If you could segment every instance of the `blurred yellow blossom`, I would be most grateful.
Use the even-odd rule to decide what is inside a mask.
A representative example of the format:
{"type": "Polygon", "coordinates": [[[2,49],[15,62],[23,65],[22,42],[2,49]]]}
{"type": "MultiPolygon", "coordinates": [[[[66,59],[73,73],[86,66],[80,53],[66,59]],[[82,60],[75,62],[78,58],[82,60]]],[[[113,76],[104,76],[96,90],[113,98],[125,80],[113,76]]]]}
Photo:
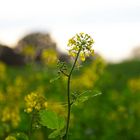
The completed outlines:
{"type": "Polygon", "coordinates": [[[31,59],[32,61],[34,59],[36,55],[36,51],[34,47],[35,46],[29,45],[28,45],[24,47],[22,51],[22,54],[26,56],[26,57],[31,59]]]}
{"type": "Polygon", "coordinates": [[[15,107],[11,108],[13,107],[5,107],[2,111],[2,116],[1,121],[4,122],[11,122],[11,123],[13,127],[17,127],[19,123],[20,120],[19,109],[15,107]]]}
{"type": "Polygon", "coordinates": [[[57,113],[61,115],[65,115],[64,116],[66,115],[66,111],[64,105],[63,105],[59,102],[49,101],[48,103],[48,107],[51,111],[52,110],[57,113]]]}
{"type": "Polygon", "coordinates": [[[126,112],[126,108],[123,106],[118,106],[118,110],[121,114],[122,113],[126,112]]]}
{"type": "Polygon", "coordinates": [[[73,78],[71,82],[71,84],[72,88],[76,90],[79,89],[88,89],[93,88],[96,82],[99,78],[103,71],[105,67],[105,64],[103,59],[99,56],[94,55],[96,56],[96,61],[92,61],[94,60],[88,62],[87,65],[88,63],[88,67],[85,67],[81,68],[82,74],[78,75],[74,77],[73,78]]]}
{"type": "Polygon", "coordinates": [[[28,113],[30,113],[34,110],[39,111],[40,109],[47,108],[47,103],[46,99],[42,96],[36,93],[32,92],[32,93],[27,95],[26,97],[25,95],[25,101],[26,107],[25,111],[28,113]]]}
{"type": "Polygon", "coordinates": [[[134,78],[136,79],[132,79],[128,81],[128,84],[130,88],[133,92],[137,92],[140,91],[140,78],[134,78]]]}
{"type": "Polygon", "coordinates": [[[6,137],[6,139],[4,140],[18,140],[13,136],[10,136],[6,137]]]}
{"type": "Polygon", "coordinates": [[[73,37],[70,39],[69,39],[68,43],[69,51],[69,55],[72,55],[70,56],[75,57],[78,53],[80,50],[80,59],[83,61],[85,61],[86,56],[93,55],[94,53],[94,49],[93,51],[92,46],[94,42],[94,41],[88,34],[82,33],[78,33],[80,34],[77,34],[73,37]]]}
{"type": "Polygon", "coordinates": [[[41,58],[44,63],[48,65],[52,66],[56,63],[54,62],[57,62],[57,54],[55,50],[51,49],[46,49],[45,51],[44,49],[41,55],[41,58]]]}

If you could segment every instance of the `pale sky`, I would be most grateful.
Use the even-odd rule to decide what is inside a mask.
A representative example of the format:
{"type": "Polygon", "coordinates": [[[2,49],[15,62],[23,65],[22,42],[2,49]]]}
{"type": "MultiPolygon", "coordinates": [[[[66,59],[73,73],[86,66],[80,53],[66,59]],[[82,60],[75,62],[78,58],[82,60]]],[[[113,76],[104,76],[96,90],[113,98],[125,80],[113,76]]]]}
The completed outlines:
{"type": "Polygon", "coordinates": [[[140,46],[140,0],[0,0],[0,42],[9,45],[13,45],[22,37],[26,34],[32,31],[39,31],[50,32],[53,38],[54,38],[61,50],[66,50],[67,40],[76,33],[81,32],[85,32],[90,34],[94,38],[95,42],[94,46],[94,50],[102,55],[106,59],[110,61],[119,61],[128,57],[133,49],[135,47],[140,46]]]}

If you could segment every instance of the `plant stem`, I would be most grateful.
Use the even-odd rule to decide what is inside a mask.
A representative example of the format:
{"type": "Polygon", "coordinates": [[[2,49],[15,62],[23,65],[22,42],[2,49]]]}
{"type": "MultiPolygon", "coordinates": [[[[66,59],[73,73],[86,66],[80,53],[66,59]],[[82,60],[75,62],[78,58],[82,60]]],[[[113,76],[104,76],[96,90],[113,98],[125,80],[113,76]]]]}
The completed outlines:
{"type": "Polygon", "coordinates": [[[30,125],[29,132],[29,140],[31,140],[32,134],[32,125],[34,117],[34,110],[31,115],[30,125]]]}
{"type": "Polygon", "coordinates": [[[79,49],[79,50],[76,57],[71,69],[69,75],[68,74],[67,88],[67,96],[68,108],[67,121],[66,129],[65,140],[68,140],[69,126],[70,119],[71,107],[70,93],[70,82],[73,70],[74,70],[75,66],[79,56],[81,49],[79,49]]]}

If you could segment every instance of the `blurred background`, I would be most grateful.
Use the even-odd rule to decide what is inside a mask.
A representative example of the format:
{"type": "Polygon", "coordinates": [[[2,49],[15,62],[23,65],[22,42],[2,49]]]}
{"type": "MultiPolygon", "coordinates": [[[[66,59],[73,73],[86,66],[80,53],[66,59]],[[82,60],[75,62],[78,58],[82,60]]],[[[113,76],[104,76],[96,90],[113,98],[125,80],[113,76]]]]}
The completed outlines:
{"type": "MultiPolygon", "coordinates": [[[[95,42],[93,46],[95,53],[94,57],[89,57],[86,62],[81,62],[81,67],[76,69],[72,81],[72,91],[77,92],[81,92],[92,89],[101,91],[102,95],[98,96],[79,106],[73,108],[71,122],[70,139],[75,140],[121,140],[140,140],[140,108],[140,23],[140,4],[139,0],[91,0],[35,0],[23,0],[25,1],[14,0],[10,1],[6,0],[0,0],[0,111],[0,139],[4,139],[10,134],[18,132],[28,133],[29,115],[24,111],[25,107],[24,97],[32,92],[36,92],[46,97],[50,108],[62,115],[66,113],[63,104],[66,98],[66,82],[65,78],[61,78],[57,81],[50,83],[51,79],[57,76],[57,69],[56,67],[58,59],[67,63],[70,68],[72,60],[67,53],[67,40],[79,32],[84,32],[90,34],[93,38],[95,42]]],[[[34,134],[34,140],[46,140],[50,130],[43,128],[39,128],[34,134]]]]}

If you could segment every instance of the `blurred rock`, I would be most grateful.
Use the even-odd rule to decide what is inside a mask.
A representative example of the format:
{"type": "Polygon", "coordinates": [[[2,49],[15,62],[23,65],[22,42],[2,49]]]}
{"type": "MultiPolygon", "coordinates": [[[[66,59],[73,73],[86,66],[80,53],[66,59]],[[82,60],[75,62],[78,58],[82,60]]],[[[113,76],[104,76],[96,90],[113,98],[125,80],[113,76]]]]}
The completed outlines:
{"type": "Polygon", "coordinates": [[[46,33],[37,32],[29,34],[24,37],[18,42],[16,47],[15,48],[16,51],[24,55],[27,62],[32,61],[40,61],[41,57],[42,51],[48,49],[52,49],[56,50],[56,44],[51,37],[50,34],[46,33]]]}
{"type": "Polygon", "coordinates": [[[0,44],[0,61],[1,61],[9,65],[17,65],[17,66],[25,64],[24,61],[23,56],[22,56],[14,51],[13,49],[7,46],[3,45],[0,44]]]}

